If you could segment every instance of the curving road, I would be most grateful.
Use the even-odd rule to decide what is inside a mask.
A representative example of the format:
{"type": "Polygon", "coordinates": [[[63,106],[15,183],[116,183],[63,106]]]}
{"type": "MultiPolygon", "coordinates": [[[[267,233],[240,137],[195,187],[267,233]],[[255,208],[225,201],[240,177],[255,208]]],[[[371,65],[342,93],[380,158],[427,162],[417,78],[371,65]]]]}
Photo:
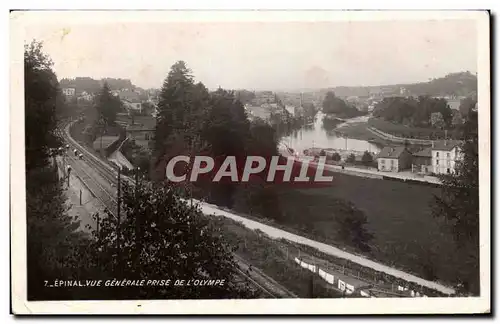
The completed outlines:
{"type": "MultiPolygon", "coordinates": [[[[250,229],[258,229],[265,233],[271,237],[280,239],[281,238],[294,242],[312,247],[324,253],[337,257],[346,259],[350,261],[377,271],[386,273],[395,277],[427,287],[441,292],[445,294],[454,294],[456,290],[438,283],[426,280],[405,272],[373,261],[358,255],[346,252],[336,247],[300,236],[268,225],[225,211],[218,206],[199,201],[192,199],[197,202],[203,212],[208,215],[217,215],[227,217],[240,222],[250,229]]],[[[78,143],[69,135],[69,123],[65,128],[66,135],[73,145],[94,158],[94,162],[100,163],[103,167],[108,169],[112,172],[116,172],[113,168],[98,158],[78,143]]]]}
{"type": "Polygon", "coordinates": [[[283,238],[288,240],[294,242],[312,247],[324,253],[337,257],[343,258],[366,267],[371,268],[377,271],[384,272],[391,275],[441,292],[447,294],[455,294],[454,289],[445,286],[438,283],[426,280],[400,270],[384,265],[354,254],[346,252],[338,248],[291,233],[268,225],[227,212],[214,205],[198,202],[203,212],[208,215],[217,215],[227,217],[240,222],[250,229],[258,229],[270,236],[278,239],[283,238]]]}

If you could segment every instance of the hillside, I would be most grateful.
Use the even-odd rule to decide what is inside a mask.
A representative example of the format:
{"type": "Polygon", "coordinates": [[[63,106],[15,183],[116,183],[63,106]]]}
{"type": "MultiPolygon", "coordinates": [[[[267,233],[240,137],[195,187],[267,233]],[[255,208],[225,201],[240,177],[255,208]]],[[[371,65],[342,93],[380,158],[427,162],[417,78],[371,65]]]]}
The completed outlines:
{"type": "Polygon", "coordinates": [[[415,84],[401,85],[404,87],[413,95],[422,95],[443,96],[447,95],[452,96],[467,96],[477,92],[477,76],[468,71],[466,72],[453,73],[441,78],[433,79],[428,82],[417,83],[415,84]]]}
{"type": "Polygon", "coordinates": [[[375,94],[382,94],[386,96],[393,95],[400,95],[401,88],[405,89],[405,95],[420,96],[418,95],[441,96],[468,96],[477,93],[477,76],[468,71],[464,72],[451,73],[443,77],[430,80],[426,82],[413,83],[409,84],[400,84],[377,86],[355,87],[340,86],[328,89],[322,89],[321,92],[325,93],[330,90],[340,97],[359,96],[359,97],[368,96],[375,94]]]}

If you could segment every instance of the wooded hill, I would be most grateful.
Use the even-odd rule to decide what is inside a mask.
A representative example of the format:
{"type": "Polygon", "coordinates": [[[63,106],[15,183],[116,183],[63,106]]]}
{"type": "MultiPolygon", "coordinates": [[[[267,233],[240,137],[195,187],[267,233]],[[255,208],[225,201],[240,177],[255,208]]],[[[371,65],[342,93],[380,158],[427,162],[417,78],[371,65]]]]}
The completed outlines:
{"type": "Polygon", "coordinates": [[[382,93],[385,95],[393,95],[400,94],[400,89],[403,88],[406,90],[406,95],[417,96],[423,95],[436,96],[473,96],[477,91],[477,76],[469,71],[463,72],[452,73],[440,78],[435,78],[425,82],[406,84],[399,84],[378,86],[356,87],[352,87],[342,86],[329,89],[323,89],[322,92],[333,91],[338,97],[359,96],[368,96],[375,93],[382,93]]]}

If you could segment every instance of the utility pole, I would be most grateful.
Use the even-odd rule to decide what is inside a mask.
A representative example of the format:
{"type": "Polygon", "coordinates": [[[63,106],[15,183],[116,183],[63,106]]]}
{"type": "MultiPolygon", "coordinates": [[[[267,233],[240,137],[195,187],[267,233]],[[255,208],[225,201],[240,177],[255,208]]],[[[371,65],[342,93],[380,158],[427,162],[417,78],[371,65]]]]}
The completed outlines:
{"type": "MultiPolygon", "coordinates": [[[[120,215],[121,195],[121,166],[119,166],[118,169],[118,174],[117,181],[118,179],[117,192],[117,240],[116,238],[117,252],[117,253],[119,259],[120,244],[120,225],[121,227],[120,219],[120,215]]],[[[120,266],[119,263],[120,260],[118,259],[118,266],[120,266]]]]}
{"type": "Polygon", "coordinates": [[[71,168],[68,164],[67,169],[68,173],[67,178],[67,186],[69,189],[70,183],[70,176],[71,172],[71,168]]]}
{"type": "Polygon", "coordinates": [[[314,298],[314,274],[311,273],[310,276],[309,290],[310,298],[314,298]]]}
{"type": "Polygon", "coordinates": [[[104,119],[102,115],[102,113],[99,120],[100,126],[101,124],[100,141],[100,153],[102,158],[103,156],[103,145],[102,141],[103,141],[104,128],[105,124],[104,119]]]}
{"type": "MultiPolygon", "coordinates": [[[[140,242],[142,236],[141,233],[141,221],[140,216],[138,211],[136,211],[135,220],[135,227],[136,225],[135,234],[135,242],[136,246],[135,257],[135,261],[138,268],[139,264],[140,256],[142,248],[140,242]]],[[[135,199],[137,202],[138,198],[139,178],[139,173],[140,169],[138,166],[135,171],[135,199]]],[[[136,206],[138,206],[137,203],[136,206]]]]}
{"type": "Polygon", "coordinates": [[[136,195],[136,199],[137,197],[137,192],[139,180],[139,173],[140,169],[138,166],[136,169],[135,175],[135,179],[136,195]]]}
{"type": "Polygon", "coordinates": [[[98,211],[96,214],[97,230],[97,235],[98,239],[100,238],[99,233],[100,219],[100,215],[98,211]]]}

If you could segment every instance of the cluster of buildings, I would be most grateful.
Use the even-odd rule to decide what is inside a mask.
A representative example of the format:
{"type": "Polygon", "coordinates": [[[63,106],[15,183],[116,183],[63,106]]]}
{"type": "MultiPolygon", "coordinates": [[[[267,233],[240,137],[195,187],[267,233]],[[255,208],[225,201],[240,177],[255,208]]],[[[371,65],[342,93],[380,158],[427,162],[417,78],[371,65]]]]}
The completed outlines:
{"type": "Polygon", "coordinates": [[[376,158],[379,171],[397,172],[407,170],[418,173],[425,174],[435,173],[433,174],[450,174],[455,172],[456,164],[462,157],[460,151],[460,142],[452,140],[434,141],[431,147],[427,147],[415,153],[411,153],[407,148],[402,146],[396,147],[387,147],[383,148],[376,158]]]}
{"type": "Polygon", "coordinates": [[[303,117],[305,112],[304,105],[307,104],[312,104],[316,106],[320,104],[319,100],[314,93],[298,93],[290,92],[274,93],[271,91],[262,91],[260,92],[255,92],[255,98],[245,105],[245,109],[250,118],[258,117],[264,120],[269,121],[271,113],[278,114],[287,112],[289,116],[299,117],[303,117]]]}
{"type": "Polygon", "coordinates": [[[140,98],[140,94],[141,94],[139,90],[122,89],[118,90],[112,90],[111,92],[113,96],[118,97],[127,111],[133,111],[138,113],[142,113],[142,101],[140,98]]]}
{"type": "Polygon", "coordinates": [[[62,92],[64,96],[68,99],[72,99],[76,98],[78,100],[90,102],[94,100],[94,95],[85,91],[79,90],[75,88],[62,88],[62,92]]]}
{"type": "MultiPolygon", "coordinates": [[[[112,90],[111,92],[113,96],[118,97],[127,111],[131,111],[138,112],[140,115],[143,111],[143,106],[145,102],[149,103],[153,107],[157,107],[158,101],[158,91],[153,89],[152,90],[142,91],[135,89],[134,90],[128,89],[121,89],[119,90],[112,90]]],[[[63,88],[62,92],[66,98],[70,99],[74,98],[85,101],[90,102],[94,101],[95,94],[89,93],[85,91],[80,90],[76,88],[63,88]]]]}

